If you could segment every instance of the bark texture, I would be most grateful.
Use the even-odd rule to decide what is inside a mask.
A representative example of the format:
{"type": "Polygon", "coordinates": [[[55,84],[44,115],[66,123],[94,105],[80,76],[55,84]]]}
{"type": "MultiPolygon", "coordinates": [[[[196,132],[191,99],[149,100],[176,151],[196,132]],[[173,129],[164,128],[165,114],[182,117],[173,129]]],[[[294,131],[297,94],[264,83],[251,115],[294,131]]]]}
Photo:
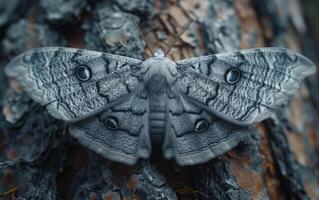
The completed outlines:
{"type": "Polygon", "coordinates": [[[124,0],[68,0],[43,0],[35,1],[3,0],[0,5],[0,38],[1,42],[0,65],[0,93],[2,110],[0,123],[1,129],[1,161],[11,160],[7,164],[12,169],[4,170],[0,182],[0,198],[26,200],[33,199],[64,200],[72,199],[76,200],[163,199],[319,199],[318,173],[319,165],[319,117],[319,81],[317,74],[307,79],[289,105],[281,109],[269,119],[256,125],[255,131],[234,149],[205,164],[188,167],[181,167],[161,157],[161,150],[155,151],[149,161],[142,161],[131,167],[112,162],[104,159],[77,143],[68,133],[66,124],[51,117],[44,108],[32,101],[14,80],[7,80],[3,74],[3,66],[16,55],[34,47],[55,46],[66,46],[89,49],[139,58],[144,58],[152,55],[146,45],[153,51],[157,46],[167,50],[191,18],[193,21],[168,54],[173,60],[255,47],[276,46],[289,48],[303,53],[315,62],[318,52],[315,25],[311,12],[303,14],[303,2],[308,9],[311,1],[287,0],[124,0]]]}

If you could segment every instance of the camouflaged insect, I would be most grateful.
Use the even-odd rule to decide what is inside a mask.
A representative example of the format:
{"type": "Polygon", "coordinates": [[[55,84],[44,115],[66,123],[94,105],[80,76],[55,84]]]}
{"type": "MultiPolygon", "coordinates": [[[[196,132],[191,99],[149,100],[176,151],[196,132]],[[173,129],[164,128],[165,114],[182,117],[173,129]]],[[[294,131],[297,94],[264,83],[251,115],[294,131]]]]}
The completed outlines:
{"type": "Polygon", "coordinates": [[[191,165],[205,162],[229,150],[239,143],[242,138],[249,129],[249,124],[260,121],[270,116],[273,111],[281,105],[286,103],[298,88],[302,80],[307,76],[315,72],[315,65],[305,57],[289,50],[276,48],[263,48],[211,55],[181,60],[175,62],[165,57],[161,50],[157,50],[154,57],[149,58],[144,61],[122,56],[79,49],[53,48],[34,49],[19,56],[10,62],[6,68],[7,75],[17,79],[32,98],[46,107],[53,116],[68,122],[70,134],[86,147],[109,159],[127,164],[133,164],[140,158],[148,158],[151,153],[152,145],[162,145],[163,155],[168,159],[175,158],[180,165],[191,165]]]}

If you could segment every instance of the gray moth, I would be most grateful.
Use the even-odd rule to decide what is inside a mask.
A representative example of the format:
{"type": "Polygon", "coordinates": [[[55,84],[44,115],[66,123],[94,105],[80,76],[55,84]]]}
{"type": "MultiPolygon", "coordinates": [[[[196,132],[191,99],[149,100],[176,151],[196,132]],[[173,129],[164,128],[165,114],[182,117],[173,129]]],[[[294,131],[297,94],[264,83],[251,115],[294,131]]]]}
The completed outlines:
{"type": "Polygon", "coordinates": [[[168,159],[175,159],[179,165],[192,165],[205,162],[228,151],[239,143],[244,135],[250,130],[250,124],[261,121],[268,117],[280,106],[286,103],[297,90],[303,79],[316,71],[315,65],[307,58],[295,52],[280,48],[259,48],[211,55],[181,60],[175,62],[165,57],[163,51],[157,50],[153,57],[143,60],[122,56],[80,49],[56,47],[32,49],[15,58],[6,66],[5,71],[7,75],[19,81],[29,95],[37,102],[45,106],[51,115],[69,123],[69,133],[83,145],[110,160],[132,165],[139,159],[146,159],[151,155],[152,145],[161,145],[164,157],[168,159]]]}

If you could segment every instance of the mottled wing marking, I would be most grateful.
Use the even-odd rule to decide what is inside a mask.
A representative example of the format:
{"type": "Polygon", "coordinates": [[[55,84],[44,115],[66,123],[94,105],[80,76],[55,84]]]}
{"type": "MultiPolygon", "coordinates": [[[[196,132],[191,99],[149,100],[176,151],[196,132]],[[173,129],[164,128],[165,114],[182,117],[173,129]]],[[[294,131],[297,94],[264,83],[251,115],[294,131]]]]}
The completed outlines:
{"type": "Polygon", "coordinates": [[[32,98],[43,105],[47,105],[48,110],[54,117],[68,121],[76,120],[93,114],[97,112],[113,101],[128,94],[136,85],[138,81],[136,77],[134,77],[134,73],[139,70],[141,61],[136,59],[120,56],[85,50],[68,48],[41,48],[32,50],[19,56],[9,63],[6,68],[6,74],[17,79],[32,98]],[[75,73],[75,69],[80,66],[86,66],[90,71],[91,77],[86,81],[80,81],[75,73]]]}
{"type": "Polygon", "coordinates": [[[151,144],[149,134],[147,104],[148,106],[147,99],[142,98],[136,93],[126,98],[124,101],[118,102],[110,108],[104,111],[99,114],[71,124],[69,129],[72,136],[78,139],[79,142],[90,149],[111,160],[131,165],[135,163],[138,158],[148,158],[151,151],[151,144]],[[105,127],[104,122],[109,116],[118,120],[118,130],[110,130],[105,127]]]}
{"type": "Polygon", "coordinates": [[[249,123],[258,122],[266,118],[279,106],[286,103],[289,99],[297,90],[302,80],[307,76],[315,72],[315,65],[309,60],[303,56],[294,52],[285,49],[273,48],[256,49],[244,50],[231,53],[218,54],[182,60],[177,62],[177,68],[181,75],[178,82],[180,88],[187,98],[198,104],[219,116],[232,122],[239,123],[249,123]],[[238,82],[234,84],[230,84],[226,82],[225,77],[227,71],[234,68],[240,70],[241,76],[238,82]]]}
{"type": "Polygon", "coordinates": [[[174,158],[181,165],[191,165],[203,163],[224,153],[236,146],[243,138],[245,136],[250,133],[250,127],[235,125],[220,118],[206,111],[180,96],[178,97],[169,99],[169,108],[165,139],[163,150],[164,155],[167,159],[174,158]],[[208,129],[200,133],[194,132],[194,125],[196,121],[202,119],[206,120],[209,124],[208,129]]]}

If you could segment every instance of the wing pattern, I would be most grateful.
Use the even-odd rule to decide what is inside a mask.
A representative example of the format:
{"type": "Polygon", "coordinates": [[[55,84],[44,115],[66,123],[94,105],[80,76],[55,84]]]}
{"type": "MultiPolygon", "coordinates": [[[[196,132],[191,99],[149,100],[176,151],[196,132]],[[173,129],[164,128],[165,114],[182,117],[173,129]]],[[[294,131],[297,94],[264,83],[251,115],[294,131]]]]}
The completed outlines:
{"type": "Polygon", "coordinates": [[[70,124],[70,128],[69,128],[71,135],[78,139],[79,142],[90,149],[109,159],[123,163],[132,165],[136,162],[138,158],[148,158],[151,152],[151,144],[149,136],[149,130],[147,106],[148,104],[146,99],[139,96],[135,93],[134,95],[131,95],[123,101],[119,102],[106,110],[96,115],[89,117],[84,120],[70,124]]]}
{"type": "Polygon", "coordinates": [[[133,75],[134,71],[138,71],[141,61],[131,58],[97,52],[78,49],[64,48],[56,48],[41,48],[32,50],[19,56],[9,63],[6,68],[6,74],[17,79],[32,98],[43,105],[46,105],[50,113],[57,118],[70,121],[85,117],[91,115],[104,108],[104,106],[129,93],[137,84],[137,78],[133,75]]]}
{"type": "Polygon", "coordinates": [[[313,63],[303,56],[294,52],[285,49],[271,48],[244,50],[231,53],[218,54],[183,60],[177,62],[177,68],[181,75],[181,77],[178,81],[179,86],[185,96],[194,102],[203,106],[210,111],[227,120],[240,124],[249,124],[254,122],[258,122],[268,117],[279,106],[286,103],[298,88],[302,80],[307,76],[315,72],[315,67],[313,63]]]}
{"type": "Polygon", "coordinates": [[[174,158],[181,165],[191,165],[203,163],[226,152],[234,147],[246,136],[251,133],[251,127],[233,124],[220,118],[213,114],[204,110],[200,107],[195,105],[191,102],[181,96],[177,96],[174,98],[169,98],[169,112],[166,129],[165,140],[163,147],[163,154],[167,159],[174,158]],[[201,130],[196,129],[196,125],[201,122],[207,123],[207,127],[205,127],[201,130]]]}

